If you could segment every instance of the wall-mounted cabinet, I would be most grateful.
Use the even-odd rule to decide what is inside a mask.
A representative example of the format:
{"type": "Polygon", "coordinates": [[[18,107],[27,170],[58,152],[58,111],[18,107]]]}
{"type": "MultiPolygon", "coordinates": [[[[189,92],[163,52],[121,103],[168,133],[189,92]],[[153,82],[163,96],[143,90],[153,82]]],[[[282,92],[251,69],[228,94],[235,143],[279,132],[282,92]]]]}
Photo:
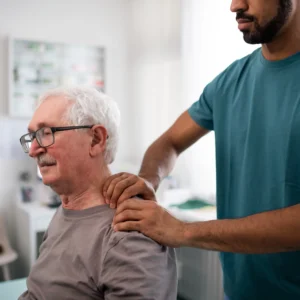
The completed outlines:
{"type": "Polygon", "coordinates": [[[27,40],[23,39],[9,38],[9,93],[8,97],[9,105],[9,115],[15,117],[31,117],[34,111],[37,100],[40,94],[49,89],[64,85],[87,85],[95,88],[100,91],[105,91],[105,50],[103,47],[87,46],[81,46],[43,41],[27,40]]]}

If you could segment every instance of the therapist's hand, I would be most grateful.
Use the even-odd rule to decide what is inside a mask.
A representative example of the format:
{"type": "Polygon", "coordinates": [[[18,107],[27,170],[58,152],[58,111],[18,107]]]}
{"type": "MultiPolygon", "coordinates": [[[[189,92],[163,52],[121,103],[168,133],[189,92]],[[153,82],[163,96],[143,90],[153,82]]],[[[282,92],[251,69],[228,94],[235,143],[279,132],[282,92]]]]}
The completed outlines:
{"type": "Polygon", "coordinates": [[[102,193],[105,199],[107,204],[109,204],[111,208],[116,208],[119,204],[128,199],[137,196],[144,199],[151,199],[156,201],[155,192],[150,182],[149,182],[143,178],[133,174],[122,172],[123,173],[118,173],[107,178],[102,188],[102,193]]]}
{"type": "Polygon", "coordinates": [[[185,223],[180,221],[174,217],[166,210],[154,201],[150,200],[129,199],[129,200],[122,202],[117,209],[113,221],[113,227],[115,231],[138,231],[140,232],[161,244],[172,247],[178,247],[184,245],[184,239],[185,223]]]}

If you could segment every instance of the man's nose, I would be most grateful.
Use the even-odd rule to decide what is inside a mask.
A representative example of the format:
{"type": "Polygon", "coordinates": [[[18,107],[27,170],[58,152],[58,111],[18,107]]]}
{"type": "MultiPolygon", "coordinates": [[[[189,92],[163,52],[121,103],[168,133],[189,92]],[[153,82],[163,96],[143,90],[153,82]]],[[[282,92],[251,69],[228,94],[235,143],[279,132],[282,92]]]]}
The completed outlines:
{"type": "Polygon", "coordinates": [[[230,10],[235,13],[239,11],[246,11],[248,8],[248,1],[246,0],[232,0],[231,3],[230,10]]]}
{"type": "Polygon", "coordinates": [[[45,152],[45,148],[41,147],[37,141],[38,140],[34,139],[31,144],[29,151],[29,153],[28,153],[30,157],[34,158],[41,154],[45,152]]]}

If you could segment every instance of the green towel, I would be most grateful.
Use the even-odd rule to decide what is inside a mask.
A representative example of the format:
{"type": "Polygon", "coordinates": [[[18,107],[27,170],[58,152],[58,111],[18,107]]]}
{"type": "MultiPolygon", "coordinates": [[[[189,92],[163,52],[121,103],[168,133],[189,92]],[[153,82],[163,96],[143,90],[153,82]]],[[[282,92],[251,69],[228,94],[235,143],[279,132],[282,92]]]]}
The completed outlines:
{"type": "Polygon", "coordinates": [[[177,207],[177,208],[190,210],[191,209],[200,209],[206,207],[214,207],[214,205],[207,203],[205,200],[201,199],[188,199],[188,200],[184,202],[179,204],[174,204],[170,206],[173,207],[177,207]]]}

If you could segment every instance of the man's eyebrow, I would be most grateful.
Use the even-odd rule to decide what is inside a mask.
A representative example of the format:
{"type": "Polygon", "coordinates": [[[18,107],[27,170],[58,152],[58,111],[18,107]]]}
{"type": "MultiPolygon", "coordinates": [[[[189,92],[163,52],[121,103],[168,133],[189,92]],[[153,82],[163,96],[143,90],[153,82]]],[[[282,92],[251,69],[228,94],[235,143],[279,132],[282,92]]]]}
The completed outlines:
{"type": "Polygon", "coordinates": [[[43,127],[52,127],[50,125],[43,122],[39,122],[38,124],[37,122],[36,128],[38,129],[35,130],[31,128],[30,129],[30,125],[28,128],[28,132],[33,132],[43,127]]]}

